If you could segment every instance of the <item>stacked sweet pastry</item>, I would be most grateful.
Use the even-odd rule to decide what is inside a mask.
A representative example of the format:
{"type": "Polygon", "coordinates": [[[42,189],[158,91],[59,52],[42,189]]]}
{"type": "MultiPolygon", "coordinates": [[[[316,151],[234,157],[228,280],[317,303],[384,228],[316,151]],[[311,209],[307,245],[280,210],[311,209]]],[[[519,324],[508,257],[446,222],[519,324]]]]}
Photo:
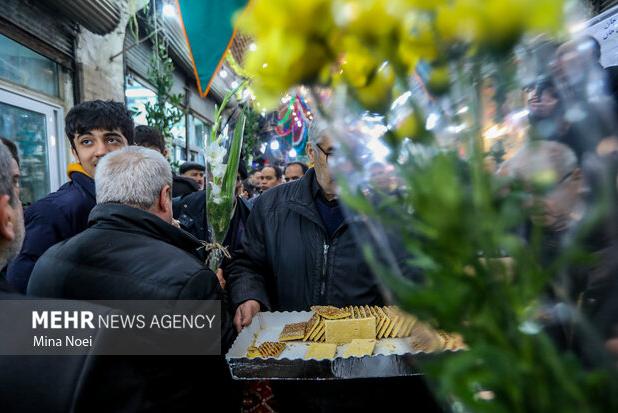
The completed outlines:
{"type": "Polygon", "coordinates": [[[330,306],[314,306],[310,308],[314,312],[310,320],[305,323],[297,323],[286,325],[279,338],[280,341],[289,341],[298,340],[341,344],[348,343],[355,339],[369,339],[398,338],[410,336],[417,319],[413,316],[402,312],[393,306],[384,307],[372,306],[352,306],[341,308],[330,306]]]}
{"type": "Polygon", "coordinates": [[[307,359],[331,359],[335,357],[338,345],[344,345],[343,357],[359,357],[372,355],[378,340],[393,338],[409,338],[408,342],[414,350],[428,352],[463,349],[465,345],[460,335],[438,331],[419,321],[414,316],[404,312],[393,306],[350,306],[342,308],[331,306],[312,306],[312,317],[306,322],[286,324],[280,334],[278,342],[267,342],[257,347],[251,346],[247,357],[277,357],[284,351],[286,342],[295,341],[310,342],[305,357],[307,359]]]}

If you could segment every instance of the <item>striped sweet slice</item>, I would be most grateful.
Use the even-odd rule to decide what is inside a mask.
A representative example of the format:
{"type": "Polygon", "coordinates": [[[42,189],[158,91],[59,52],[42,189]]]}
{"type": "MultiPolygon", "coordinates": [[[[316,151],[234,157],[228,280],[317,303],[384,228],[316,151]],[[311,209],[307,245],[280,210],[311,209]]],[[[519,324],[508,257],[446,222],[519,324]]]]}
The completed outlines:
{"type": "Polygon", "coordinates": [[[318,325],[314,330],[309,337],[310,342],[311,341],[317,341],[318,336],[325,332],[325,326],[324,319],[321,319],[318,325]]]}
{"type": "Polygon", "coordinates": [[[403,314],[395,307],[391,307],[392,314],[394,314],[395,320],[395,325],[392,330],[390,336],[391,338],[400,337],[400,331],[402,328],[405,321],[405,318],[403,314]]]}
{"type": "Polygon", "coordinates": [[[388,307],[384,307],[383,309],[385,313],[386,313],[388,317],[390,322],[389,324],[383,333],[382,337],[386,338],[390,336],[398,320],[397,321],[396,314],[388,307]]]}
{"type": "Polygon", "coordinates": [[[409,337],[411,334],[413,327],[417,320],[416,317],[413,316],[409,314],[406,314],[406,321],[400,332],[399,338],[400,337],[409,337]]]}
{"type": "Polygon", "coordinates": [[[318,314],[314,313],[309,321],[308,321],[303,339],[304,341],[308,341],[311,335],[318,327],[320,323],[321,318],[318,314]]]}
{"type": "Polygon", "coordinates": [[[286,347],[286,343],[274,342],[264,342],[258,347],[260,354],[264,357],[277,357],[283,352],[286,347]]]}
{"type": "Polygon", "coordinates": [[[376,307],[376,311],[380,313],[383,317],[383,322],[381,326],[377,332],[377,338],[380,339],[384,338],[387,330],[391,325],[392,324],[392,320],[390,319],[389,315],[385,310],[385,309],[380,307],[376,307]]]}

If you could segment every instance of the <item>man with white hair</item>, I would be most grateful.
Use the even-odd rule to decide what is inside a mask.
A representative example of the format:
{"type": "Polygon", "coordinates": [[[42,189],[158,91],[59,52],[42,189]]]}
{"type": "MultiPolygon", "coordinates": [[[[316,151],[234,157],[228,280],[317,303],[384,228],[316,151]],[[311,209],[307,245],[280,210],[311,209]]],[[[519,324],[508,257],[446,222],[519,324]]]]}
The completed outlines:
{"type": "MultiPolygon", "coordinates": [[[[235,311],[234,325],[239,330],[249,325],[259,310],[290,311],[308,311],[312,305],[332,305],[340,307],[351,305],[384,305],[384,300],[376,278],[365,261],[362,249],[353,236],[354,231],[363,229],[357,221],[345,218],[338,198],[337,187],[331,167],[336,148],[330,127],[321,120],[314,120],[309,131],[307,153],[314,166],[300,179],[269,189],[257,198],[247,222],[240,251],[236,251],[227,269],[229,275],[227,281],[232,307],[235,311]]],[[[306,381],[302,383],[273,383],[273,389],[281,411],[397,411],[398,394],[411,394],[420,412],[436,412],[436,407],[422,382],[415,378],[397,378],[332,382],[306,381]]]]}
{"type": "Polygon", "coordinates": [[[197,239],[172,225],[172,204],[171,197],[172,175],[169,165],[162,155],[154,150],[136,146],[128,147],[104,157],[99,163],[96,174],[96,184],[97,204],[90,214],[89,227],[86,231],[56,245],[43,255],[36,266],[28,287],[28,294],[50,297],[96,300],[115,299],[219,299],[221,291],[216,278],[194,255],[202,245],[197,239]]]}
{"type": "MultiPolygon", "coordinates": [[[[202,244],[196,238],[172,225],[172,174],[169,164],[159,152],[143,147],[131,146],[106,155],[98,164],[95,177],[97,202],[89,217],[89,228],[77,235],[50,248],[37,262],[28,286],[28,294],[43,297],[89,300],[222,300],[222,291],[216,276],[195,255],[202,244]]],[[[225,392],[223,359],[210,357],[180,358],[151,357],[147,359],[148,369],[144,396],[157,411],[191,411],[203,397],[205,387],[218,394],[225,392]],[[214,388],[208,380],[218,383],[214,388]]],[[[221,309],[222,343],[228,343],[231,329],[225,309],[221,309]]],[[[218,403],[230,403],[229,399],[221,399],[218,403]]],[[[139,362],[129,358],[128,363],[139,362]]]]}
{"type": "MultiPolygon", "coordinates": [[[[141,387],[140,376],[130,366],[108,358],[104,362],[99,362],[98,356],[92,354],[65,356],[48,354],[44,356],[16,356],[6,355],[0,356],[0,396],[3,411],[24,413],[46,411],[52,412],[69,411],[123,411],[132,406],[137,406],[141,399],[141,387]],[[36,393],[36,397],[27,396],[36,393]]],[[[15,152],[11,154],[5,145],[0,142],[0,268],[19,253],[24,237],[25,228],[22,207],[19,196],[19,174],[18,159],[15,152]]],[[[14,314],[0,312],[0,337],[12,337],[17,342],[31,339],[26,330],[15,329],[14,314]]],[[[15,292],[0,276],[0,302],[7,300],[23,300],[27,297],[15,292]]],[[[75,308],[75,302],[56,300],[58,310],[75,308]]],[[[83,303],[80,308],[97,312],[106,311],[104,307],[83,303]]],[[[95,337],[95,347],[100,341],[105,341],[105,334],[100,334],[95,337]]]]}
{"type": "MultiPolygon", "coordinates": [[[[19,198],[19,168],[16,160],[11,155],[8,149],[4,144],[0,142],[0,268],[2,268],[13,258],[18,254],[21,248],[24,237],[24,222],[22,205],[19,198]]],[[[0,283],[4,282],[0,277],[0,283]]],[[[0,285],[0,292],[3,286],[0,285]]]]}
{"type": "Polygon", "coordinates": [[[511,158],[503,163],[498,171],[498,175],[514,178],[522,182],[531,189],[532,201],[530,205],[533,209],[531,216],[532,221],[546,230],[546,232],[556,234],[564,232],[580,219],[583,206],[583,200],[582,193],[584,189],[583,175],[574,152],[566,145],[551,141],[534,141],[523,147],[511,158]]]}

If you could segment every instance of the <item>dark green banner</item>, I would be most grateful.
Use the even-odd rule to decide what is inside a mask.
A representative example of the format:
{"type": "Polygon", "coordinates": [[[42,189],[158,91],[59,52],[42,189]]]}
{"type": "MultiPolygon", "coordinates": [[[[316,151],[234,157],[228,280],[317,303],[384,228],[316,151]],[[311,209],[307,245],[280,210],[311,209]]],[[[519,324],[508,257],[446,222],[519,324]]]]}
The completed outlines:
{"type": "Polygon", "coordinates": [[[228,49],[231,45],[235,32],[232,20],[235,13],[245,7],[249,0],[177,0],[181,21],[193,60],[195,74],[198,82],[198,89],[202,96],[207,96],[212,80],[218,71],[228,49]]]}

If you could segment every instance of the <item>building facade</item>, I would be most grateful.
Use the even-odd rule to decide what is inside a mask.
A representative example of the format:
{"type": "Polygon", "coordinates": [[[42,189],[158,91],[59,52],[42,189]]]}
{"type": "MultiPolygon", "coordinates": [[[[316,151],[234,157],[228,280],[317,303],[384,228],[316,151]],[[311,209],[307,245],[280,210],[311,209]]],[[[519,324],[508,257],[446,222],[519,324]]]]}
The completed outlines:
{"type": "MultiPolygon", "coordinates": [[[[155,99],[156,95],[148,80],[148,67],[153,50],[152,39],[145,35],[135,38],[127,28],[129,17],[129,2],[117,0],[3,0],[0,10],[0,135],[14,141],[18,146],[22,162],[22,196],[24,204],[29,204],[55,190],[66,180],[66,166],[72,159],[69,145],[64,133],[64,116],[74,104],[93,99],[124,101],[128,107],[136,110],[135,124],[145,124],[144,103],[155,99]]],[[[232,70],[226,78],[219,76],[207,98],[202,98],[197,90],[188,50],[177,17],[160,15],[161,35],[166,38],[175,67],[173,93],[183,93],[183,119],[173,128],[174,140],[172,160],[180,162],[188,160],[204,163],[203,147],[213,121],[215,106],[236,80],[232,70]]],[[[150,3],[150,8],[162,7],[160,1],[150,3]]],[[[142,1],[139,7],[143,7],[149,1],[142,1]]]]}

